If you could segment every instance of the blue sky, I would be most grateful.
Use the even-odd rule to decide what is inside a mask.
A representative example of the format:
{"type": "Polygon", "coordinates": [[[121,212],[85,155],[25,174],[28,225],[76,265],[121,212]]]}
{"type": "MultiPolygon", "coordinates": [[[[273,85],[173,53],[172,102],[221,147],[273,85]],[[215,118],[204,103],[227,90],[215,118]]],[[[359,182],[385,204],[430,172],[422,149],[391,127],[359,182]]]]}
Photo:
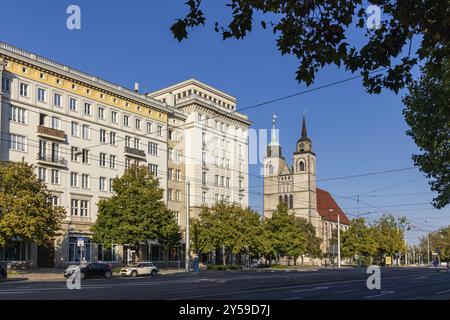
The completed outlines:
{"type": "MultiPolygon", "coordinates": [[[[262,30],[257,26],[245,41],[230,40],[222,41],[221,36],[213,31],[213,21],[227,21],[228,9],[220,5],[223,1],[206,1],[204,9],[209,19],[206,26],[191,33],[189,39],[180,43],[174,40],[169,28],[175,20],[186,12],[183,0],[171,1],[41,1],[4,2],[0,14],[0,40],[127,87],[131,88],[134,82],[139,82],[143,91],[152,91],[193,77],[218,88],[236,97],[240,108],[305,90],[306,85],[299,85],[295,78],[297,62],[293,57],[280,55],[275,46],[275,39],[271,32],[262,30]],[[71,4],[80,5],[82,15],[82,30],[71,30],[66,29],[66,7],[71,4]]],[[[317,159],[318,185],[336,195],[336,199],[345,212],[355,214],[357,210],[356,195],[361,194],[360,213],[377,211],[365,216],[374,219],[387,212],[408,217],[413,224],[430,228],[450,224],[449,209],[435,210],[429,204],[433,196],[423,175],[416,169],[387,174],[348,179],[319,181],[323,179],[387,170],[412,167],[411,155],[418,149],[405,133],[407,129],[402,113],[401,95],[386,91],[379,95],[366,94],[359,79],[349,82],[268,105],[245,112],[254,123],[253,129],[270,128],[272,113],[276,113],[284,155],[289,161],[300,133],[301,114],[306,110],[309,133],[317,159]],[[371,193],[367,192],[394,185],[398,185],[371,193]]],[[[317,76],[315,87],[350,77],[350,73],[332,67],[322,70],[317,76]]],[[[262,181],[252,175],[250,179],[252,207],[260,211],[263,202],[257,193],[262,192],[262,181]]],[[[411,230],[407,236],[408,242],[414,242],[424,232],[411,230]]],[[[259,175],[259,165],[251,165],[250,174],[259,175]]]]}

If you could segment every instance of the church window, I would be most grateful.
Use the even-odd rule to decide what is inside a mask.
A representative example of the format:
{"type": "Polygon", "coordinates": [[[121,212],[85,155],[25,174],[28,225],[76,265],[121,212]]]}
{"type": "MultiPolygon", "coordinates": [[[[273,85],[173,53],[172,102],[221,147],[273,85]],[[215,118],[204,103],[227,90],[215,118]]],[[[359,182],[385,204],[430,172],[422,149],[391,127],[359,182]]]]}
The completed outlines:
{"type": "Polygon", "coordinates": [[[289,198],[289,208],[292,209],[293,209],[293,195],[290,195],[289,198]]]}
{"type": "Polygon", "coordinates": [[[270,163],[268,167],[269,174],[273,174],[273,167],[270,163]]]}
{"type": "Polygon", "coordinates": [[[284,197],[284,202],[287,206],[288,204],[288,197],[286,194],[284,197]]]}
{"type": "Polygon", "coordinates": [[[299,164],[299,171],[305,171],[305,163],[302,161],[300,161],[299,164]]]}
{"type": "Polygon", "coordinates": [[[283,202],[283,198],[280,194],[279,199],[279,203],[282,203],[283,202]]]}

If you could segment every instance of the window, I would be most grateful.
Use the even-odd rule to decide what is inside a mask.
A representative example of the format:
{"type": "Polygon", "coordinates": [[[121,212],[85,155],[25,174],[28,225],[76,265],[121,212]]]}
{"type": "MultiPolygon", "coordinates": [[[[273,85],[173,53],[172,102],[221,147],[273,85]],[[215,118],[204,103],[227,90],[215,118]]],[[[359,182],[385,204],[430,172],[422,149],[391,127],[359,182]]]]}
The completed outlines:
{"type": "Polygon", "coordinates": [[[168,201],[173,201],[173,191],[172,189],[168,189],[167,191],[168,201]]]}
{"type": "Polygon", "coordinates": [[[89,150],[85,149],[83,149],[82,152],[82,163],[87,164],[89,164],[89,150]]]}
{"type": "Polygon", "coordinates": [[[79,208],[79,200],[75,199],[71,199],[71,216],[78,216],[79,208]]]}
{"type": "Polygon", "coordinates": [[[90,127],[87,125],[83,125],[82,128],[82,138],[86,140],[89,140],[90,138],[90,127]]]}
{"type": "Polygon", "coordinates": [[[88,215],[88,211],[89,201],[87,200],[80,200],[80,216],[83,217],[87,217],[88,215]]]}
{"type": "Polygon", "coordinates": [[[154,176],[158,176],[158,165],[153,164],[149,164],[149,170],[154,176]]]}
{"type": "Polygon", "coordinates": [[[110,168],[113,169],[117,169],[116,160],[116,156],[114,155],[110,155],[110,168]]]}
{"type": "Polygon", "coordinates": [[[78,147],[71,147],[71,161],[78,161],[78,147]]]}
{"type": "Polygon", "coordinates": [[[118,116],[116,111],[111,111],[111,119],[112,123],[118,123],[118,116]]]}
{"type": "Polygon", "coordinates": [[[79,137],[80,133],[80,127],[78,123],[72,121],[71,126],[71,132],[72,136],[77,137],[79,137]]]}
{"type": "Polygon", "coordinates": [[[60,182],[60,175],[59,170],[55,169],[52,169],[51,174],[51,183],[54,184],[59,184],[60,182]]]}
{"type": "Polygon", "coordinates": [[[305,165],[303,161],[300,161],[299,164],[299,171],[305,171],[305,165]]]}
{"type": "Polygon", "coordinates": [[[206,192],[202,192],[202,202],[204,205],[207,201],[207,193],[206,192]]]}
{"type": "Polygon", "coordinates": [[[8,92],[9,94],[10,90],[10,79],[8,78],[2,78],[2,91],[4,92],[8,92]]]}
{"type": "Polygon", "coordinates": [[[113,192],[114,191],[113,188],[113,184],[114,180],[115,179],[111,178],[109,180],[109,192],[113,192]]]}
{"type": "Polygon", "coordinates": [[[62,95],[57,93],[55,93],[54,96],[54,106],[59,107],[63,106],[62,105],[62,95]]]}
{"type": "Polygon", "coordinates": [[[163,136],[162,132],[163,128],[161,125],[158,125],[157,129],[158,131],[158,136],[163,136]]]}
{"type": "Polygon", "coordinates": [[[42,89],[43,88],[38,88],[37,93],[37,98],[39,102],[46,102],[46,96],[47,98],[46,90],[42,89]]]}
{"type": "Polygon", "coordinates": [[[180,175],[181,171],[180,170],[176,170],[176,181],[180,181],[180,175]]]}
{"type": "Polygon", "coordinates": [[[82,177],[81,182],[81,187],[84,189],[89,189],[90,182],[89,184],[89,182],[90,178],[89,180],[89,175],[85,174],[82,174],[81,179],[82,177]]]}
{"type": "Polygon", "coordinates": [[[104,177],[100,177],[99,180],[99,191],[106,191],[106,178],[104,177]]]}
{"type": "Polygon", "coordinates": [[[70,98],[69,101],[69,109],[72,111],[77,111],[77,100],[73,98],[70,98]]]}
{"type": "Polygon", "coordinates": [[[105,109],[102,107],[98,107],[98,118],[102,120],[106,119],[105,118],[105,109]]]}
{"type": "Polygon", "coordinates": [[[130,123],[129,125],[129,117],[128,115],[124,115],[123,120],[123,124],[125,127],[129,127],[130,123]]]}
{"type": "Polygon", "coordinates": [[[38,176],[39,180],[43,181],[44,182],[48,181],[47,180],[47,173],[46,168],[40,167],[38,169],[38,176]]]}
{"type": "Polygon", "coordinates": [[[110,132],[110,144],[112,145],[116,145],[116,133],[114,132],[110,132]]]}
{"type": "Polygon", "coordinates": [[[215,175],[215,184],[216,186],[219,185],[219,176],[217,175],[215,175]]]}
{"type": "Polygon", "coordinates": [[[157,156],[158,154],[158,144],[150,142],[149,141],[148,148],[148,153],[151,155],[153,155],[157,156]]]}
{"type": "Polygon", "coordinates": [[[229,189],[230,185],[230,179],[228,176],[226,179],[226,187],[228,187],[229,189]]]}
{"type": "Polygon", "coordinates": [[[220,185],[223,186],[224,186],[224,176],[221,176],[220,181],[220,185]]]}
{"type": "Polygon", "coordinates": [[[54,195],[53,194],[50,198],[50,201],[53,207],[59,206],[60,204],[60,198],[58,196],[54,195]]]}
{"type": "Polygon", "coordinates": [[[206,172],[202,172],[202,184],[205,185],[206,185],[207,181],[207,174],[206,172]]]}
{"type": "Polygon", "coordinates": [[[125,169],[126,169],[130,168],[131,162],[131,160],[129,159],[125,159],[125,169]]]}
{"type": "Polygon", "coordinates": [[[11,121],[25,124],[26,122],[26,110],[22,108],[10,105],[10,119],[11,121]]]}
{"type": "Polygon", "coordinates": [[[140,139],[136,138],[134,138],[134,148],[140,150],[140,139]]]}
{"type": "Polygon", "coordinates": [[[137,130],[141,130],[141,121],[140,119],[136,119],[135,122],[136,131],[137,130]]]}
{"type": "Polygon", "coordinates": [[[147,122],[146,126],[147,128],[147,133],[152,133],[152,123],[151,122],[147,122]]]}
{"type": "Polygon", "coordinates": [[[99,133],[100,135],[100,143],[106,143],[106,130],[102,129],[101,128],[99,133]]]}
{"type": "Polygon", "coordinates": [[[99,161],[99,165],[102,167],[106,167],[106,154],[104,153],[100,153],[99,161]]]}
{"type": "Polygon", "coordinates": [[[78,174],[74,172],[71,172],[70,177],[70,181],[71,187],[78,187],[78,174]]]}
{"type": "Polygon", "coordinates": [[[28,97],[29,95],[29,87],[28,85],[24,83],[20,83],[20,96],[24,97],[28,97]]]}
{"type": "Polygon", "coordinates": [[[180,190],[176,190],[175,196],[175,200],[176,202],[180,202],[181,200],[181,195],[180,190]]]}
{"type": "Polygon", "coordinates": [[[238,185],[239,191],[242,190],[242,184],[243,180],[239,179],[241,180],[238,180],[238,185]]]}
{"type": "Polygon", "coordinates": [[[13,134],[10,135],[9,148],[12,150],[24,152],[26,152],[26,137],[24,136],[13,134]]]}
{"type": "Polygon", "coordinates": [[[290,195],[289,198],[289,208],[292,209],[293,209],[293,195],[290,195]]]}
{"type": "Polygon", "coordinates": [[[85,103],[84,107],[84,111],[85,115],[89,115],[90,116],[92,111],[91,104],[89,103],[85,103]]]}
{"type": "Polygon", "coordinates": [[[54,117],[54,115],[51,119],[51,125],[52,129],[54,129],[59,130],[60,128],[60,119],[58,117],[54,117]]]}
{"type": "Polygon", "coordinates": [[[131,147],[131,137],[129,136],[125,136],[125,146],[127,147],[131,147]]]}
{"type": "Polygon", "coordinates": [[[172,180],[173,178],[173,169],[168,169],[168,180],[172,180]]]}
{"type": "Polygon", "coordinates": [[[215,201],[216,203],[219,202],[219,194],[215,194],[215,201]]]}

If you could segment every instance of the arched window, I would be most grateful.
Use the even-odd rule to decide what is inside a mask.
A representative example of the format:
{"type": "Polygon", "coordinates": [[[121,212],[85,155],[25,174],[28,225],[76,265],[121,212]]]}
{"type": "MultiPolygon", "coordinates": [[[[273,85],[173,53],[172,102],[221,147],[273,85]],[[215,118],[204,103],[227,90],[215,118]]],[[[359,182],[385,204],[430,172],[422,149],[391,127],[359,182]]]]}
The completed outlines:
{"type": "Polygon", "coordinates": [[[268,167],[268,172],[271,176],[272,175],[274,170],[273,171],[273,167],[272,164],[269,164],[268,167]]]}
{"type": "Polygon", "coordinates": [[[305,171],[305,163],[302,161],[300,161],[299,164],[299,171],[301,172],[305,171]]]}
{"type": "Polygon", "coordinates": [[[283,201],[283,198],[280,194],[279,199],[279,200],[280,205],[283,201]]]}
{"type": "Polygon", "coordinates": [[[293,195],[290,195],[289,198],[289,208],[292,209],[293,209],[293,195]]]}
{"type": "Polygon", "coordinates": [[[286,194],[284,197],[284,202],[286,205],[287,207],[288,205],[288,197],[286,194]]]}

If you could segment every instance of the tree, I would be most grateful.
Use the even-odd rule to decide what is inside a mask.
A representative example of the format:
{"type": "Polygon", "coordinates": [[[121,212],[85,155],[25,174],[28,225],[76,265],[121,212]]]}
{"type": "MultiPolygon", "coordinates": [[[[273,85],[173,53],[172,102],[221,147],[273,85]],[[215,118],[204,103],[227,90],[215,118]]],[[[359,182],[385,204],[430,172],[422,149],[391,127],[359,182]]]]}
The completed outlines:
{"type": "MultiPolygon", "coordinates": [[[[449,21],[450,7],[447,0],[417,0],[401,1],[371,0],[367,1],[357,0],[351,1],[319,0],[315,1],[283,0],[272,1],[254,0],[228,0],[226,6],[231,9],[231,21],[225,26],[215,22],[215,32],[221,32],[223,39],[244,39],[252,30],[257,20],[263,29],[271,27],[273,34],[277,36],[276,44],[282,55],[289,54],[293,55],[300,61],[296,76],[298,81],[311,85],[314,81],[316,73],[326,65],[344,66],[352,72],[359,71],[363,77],[363,84],[370,93],[379,93],[384,86],[396,92],[412,79],[411,68],[423,60],[431,67],[440,65],[443,58],[449,55],[450,25],[449,21]],[[376,5],[380,10],[383,19],[378,28],[369,29],[367,25],[373,18],[370,5],[376,5]],[[360,37],[354,36],[354,43],[350,43],[347,34],[359,32],[365,36],[362,45],[360,37]],[[386,67],[386,74],[373,74],[373,71],[386,67]],[[411,53],[413,40],[419,42],[415,51],[411,53]]],[[[175,38],[180,41],[188,37],[188,30],[205,24],[207,18],[201,8],[202,0],[186,0],[189,11],[185,17],[177,20],[170,28],[175,38]]]]}
{"type": "Polygon", "coordinates": [[[419,80],[412,83],[409,87],[409,93],[404,97],[403,101],[406,107],[404,111],[405,120],[411,128],[406,133],[412,137],[414,141],[423,153],[413,155],[414,164],[419,166],[420,170],[426,173],[427,178],[431,179],[430,184],[433,191],[437,192],[437,196],[433,201],[433,205],[437,208],[442,208],[450,203],[450,113],[449,109],[450,101],[450,59],[446,59],[442,67],[435,70],[428,68],[423,68],[423,74],[419,80]]]}
{"type": "Polygon", "coordinates": [[[159,186],[159,181],[153,175],[146,166],[138,166],[134,165],[125,171],[124,175],[118,178],[114,179],[112,188],[115,193],[110,199],[100,200],[98,204],[98,214],[96,222],[92,228],[93,234],[93,241],[102,244],[107,247],[116,244],[124,245],[126,244],[133,245],[139,257],[139,242],[143,241],[154,240],[158,241],[162,246],[166,248],[170,245],[178,242],[180,238],[180,232],[175,220],[173,212],[167,208],[163,200],[163,190],[159,186]]]}
{"type": "Polygon", "coordinates": [[[295,262],[300,255],[308,255],[312,257],[317,257],[320,253],[320,241],[315,234],[315,230],[313,226],[303,218],[298,218],[293,214],[289,214],[286,204],[281,203],[273,213],[271,218],[264,221],[264,253],[270,260],[274,255],[277,259],[286,257],[290,260],[292,257],[295,262]]]}
{"type": "Polygon", "coordinates": [[[191,236],[194,250],[200,253],[210,253],[215,249],[223,247],[231,252],[231,254],[240,256],[244,254],[257,254],[260,246],[260,236],[261,232],[260,223],[260,218],[258,213],[248,208],[242,208],[236,204],[228,204],[224,202],[220,202],[211,207],[203,206],[199,218],[192,221],[191,236]]]}
{"type": "Polygon", "coordinates": [[[404,228],[408,226],[404,218],[399,219],[395,219],[392,215],[384,215],[376,221],[371,225],[372,236],[377,244],[377,248],[375,257],[380,261],[387,256],[393,256],[405,252],[404,233],[404,228]]]}
{"type": "MultiPolygon", "coordinates": [[[[428,241],[429,239],[430,256],[430,260],[431,258],[432,252],[436,251],[436,249],[439,249],[439,256],[440,260],[445,262],[450,261],[450,226],[440,228],[440,229],[432,232],[428,235],[420,238],[419,247],[421,252],[424,257],[427,257],[428,251],[428,241]]],[[[427,261],[427,258],[424,260],[427,261]]]]}
{"type": "Polygon", "coordinates": [[[34,172],[35,167],[22,162],[0,162],[0,247],[5,245],[6,243],[14,238],[18,238],[38,244],[42,245],[53,239],[59,230],[61,222],[66,215],[64,208],[52,205],[51,200],[52,195],[47,189],[45,184],[37,178],[34,172]]]}
{"type": "Polygon", "coordinates": [[[363,218],[352,219],[348,230],[343,232],[342,237],[342,245],[341,250],[343,256],[351,258],[357,256],[358,260],[358,264],[364,263],[371,264],[372,257],[376,254],[377,250],[377,244],[374,238],[374,230],[367,226],[363,218]]]}

